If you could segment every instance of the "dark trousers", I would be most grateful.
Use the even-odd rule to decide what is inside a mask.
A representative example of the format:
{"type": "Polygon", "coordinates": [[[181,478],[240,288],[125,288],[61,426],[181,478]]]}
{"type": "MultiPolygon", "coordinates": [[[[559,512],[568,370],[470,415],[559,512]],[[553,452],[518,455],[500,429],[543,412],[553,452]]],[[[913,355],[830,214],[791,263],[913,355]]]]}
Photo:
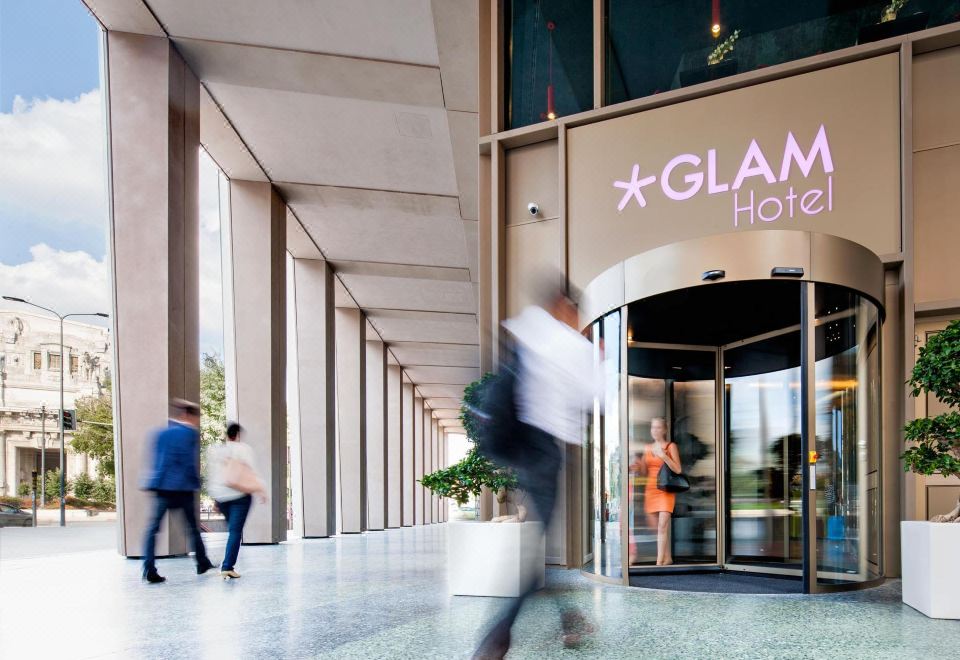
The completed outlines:
{"type": "MultiPolygon", "coordinates": [[[[543,523],[545,533],[552,519],[556,499],[557,481],[563,460],[561,450],[556,439],[541,430],[527,425],[523,425],[522,441],[517,443],[514,454],[509,462],[509,466],[516,472],[518,479],[518,488],[524,491],[531,499],[543,523]]],[[[520,596],[511,603],[481,643],[480,650],[506,649],[509,645],[510,630],[524,602],[536,589],[537,581],[535,577],[531,582],[524,586],[520,596]]]]}
{"type": "Polygon", "coordinates": [[[242,541],[243,528],[252,503],[252,496],[248,494],[242,497],[226,501],[218,501],[217,506],[226,518],[229,533],[223,561],[220,568],[224,571],[232,570],[235,566],[242,541]]]}
{"type": "Polygon", "coordinates": [[[207,562],[206,552],[197,522],[195,511],[195,491],[164,491],[155,491],[155,503],[153,515],[146,532],[144,547],[144,573],[155,571],[155,551],[156,535],[159,530],[163,517],[167,512],[180,509],[183,513],[196,555],[197,566],[200,566],[207,562]]]}

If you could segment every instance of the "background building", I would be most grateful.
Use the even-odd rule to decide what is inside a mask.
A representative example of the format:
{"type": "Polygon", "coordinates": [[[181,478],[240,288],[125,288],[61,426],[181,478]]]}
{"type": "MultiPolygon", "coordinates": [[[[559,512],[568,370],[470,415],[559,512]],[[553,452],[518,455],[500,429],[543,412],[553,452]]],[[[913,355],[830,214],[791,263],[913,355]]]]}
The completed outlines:
{"type": "MultiPolygon", "coordinates": [[[[45,446],[47,471],[59,467],[59,436],[57,414],[59,408],[60,360],[60,327],[57,319],[29,312],[0,310],[0,439],[2,467],[2,495],[16,495],[20,484],[29,482],[41,469],[41,446],[45,446]],[[46,407],[45,444],[41,411],[42,406],[46,407]]],[[[64,404],[66,411],[75,409],[76,398],[102,394],[109,381],[112,349],[109,330],[99,326],[74,322],[64,322],[65,381],[64,386],[64,404]]],[[[67,477],[71,478],[81,471],[94,475],[94,464],[84,455],[77,455],[70,448],[72,430],[65,431],[67,477]]]]}

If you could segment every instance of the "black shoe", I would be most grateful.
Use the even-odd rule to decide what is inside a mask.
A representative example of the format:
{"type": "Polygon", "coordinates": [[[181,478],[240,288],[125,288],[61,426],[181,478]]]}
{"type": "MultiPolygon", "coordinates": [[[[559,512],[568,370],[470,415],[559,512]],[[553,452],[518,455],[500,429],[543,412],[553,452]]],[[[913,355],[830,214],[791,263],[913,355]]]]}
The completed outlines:
{"type": "Polygon", "coordinates": [[[166,578],[160,575],[155,569],[151,571],[147,572],[143,576],[144,580],[149,583],[160,583],[165,582],[166,578]]]}
{"type": "Polygon", "coordinates": [[[197,574],[201,575],[205,573],[214,567],[214,565],[209,559],[205,559],[201,562],[198,562],[197,567],[197,574]]]}

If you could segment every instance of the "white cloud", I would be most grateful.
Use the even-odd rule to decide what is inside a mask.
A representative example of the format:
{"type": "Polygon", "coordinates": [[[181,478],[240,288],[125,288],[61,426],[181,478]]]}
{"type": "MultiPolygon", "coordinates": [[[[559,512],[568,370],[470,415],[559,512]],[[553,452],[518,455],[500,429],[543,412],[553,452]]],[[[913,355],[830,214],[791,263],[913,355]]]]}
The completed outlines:
{"type": "MultiPolygon", "coordinates": [[[[0,294],[19,297],[63,313],[111,312],[111,302],[109,268],[106,257],[99,262],[86,252],[56,250],[42,243],[30,248],[32,260],[16,265],[0,264],[0,294]]],[[[85,317],[84,322],[100,322],[105,326],[107,321],[85,317]]],[[[13,305],[3,301],[4,308],[13,305]]]]}
{"type": "Polygon", "coordinates": [[[107,219],[105,180],[104,131],[99,90],[93,90],[73,99],[35,99],[29,102],[18,96],[14,98],[12,113],[0,113],[0,210],[25,214],[50,226],[83,225],[87,227],[105,227],[107,219]]]}

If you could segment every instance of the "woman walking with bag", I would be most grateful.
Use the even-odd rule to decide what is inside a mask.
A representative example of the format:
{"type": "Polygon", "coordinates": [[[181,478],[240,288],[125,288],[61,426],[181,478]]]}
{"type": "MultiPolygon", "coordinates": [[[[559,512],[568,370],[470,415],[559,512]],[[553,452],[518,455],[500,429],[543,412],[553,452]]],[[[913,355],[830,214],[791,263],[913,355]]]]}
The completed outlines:
{"type": "Polygon", "coordinates": [[[647,472],[644,509],[647,516],[649,528],[657,530],[657,566],[665,566],[673,563],[670,537],[672,517],[676,499],[675,490],[664,490],[659,483],[659,475],[664,465],[673,473],[677,475],[683,474],[678,448],[668,437],[666,419],[662,417],[653,417],[651,424],[651,432],[652,442],[646,446],[643,459],[647,472]]]}
{"type": "Polygon", "coordinates": [[[257,495],[260,502],[266,502],[265,489],[254,468],[253,452],[249,445],[239,440],[242,429],[240,425],[232,422],[227,426],[225,443],[211,446],[208,463],[210,470],[209,493],[226,519],[229,534],[221,569],[221,575],[225,580],[242,577],[234,569],[242,540],[243,528],[252,503],[252,495],[257,495]]]}

